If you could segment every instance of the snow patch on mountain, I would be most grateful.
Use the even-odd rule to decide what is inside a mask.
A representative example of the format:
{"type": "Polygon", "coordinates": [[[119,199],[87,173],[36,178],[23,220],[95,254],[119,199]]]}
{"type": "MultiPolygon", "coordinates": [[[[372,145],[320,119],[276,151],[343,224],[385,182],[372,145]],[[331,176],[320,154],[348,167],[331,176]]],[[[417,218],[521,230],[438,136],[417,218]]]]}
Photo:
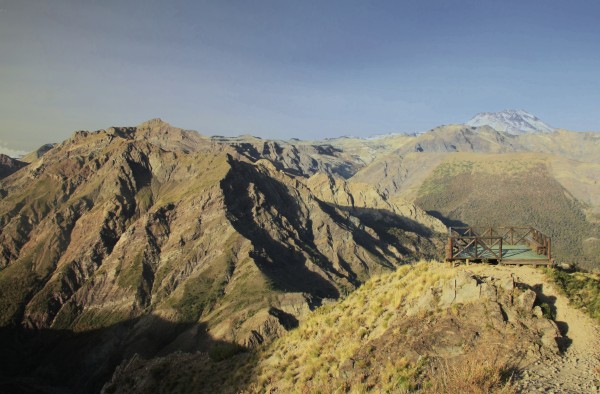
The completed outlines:
{"type": "Polygon", "coordinates": [[[523,110],[506,110],[499,112],[485,112],[479,113],[465,124],[478,127],[487,125],[498,131],[502,131],[510,134],[517,135],[529,133],[551,133],[555,129],[545,123],[535,116],[528,112],[523,110]]]}

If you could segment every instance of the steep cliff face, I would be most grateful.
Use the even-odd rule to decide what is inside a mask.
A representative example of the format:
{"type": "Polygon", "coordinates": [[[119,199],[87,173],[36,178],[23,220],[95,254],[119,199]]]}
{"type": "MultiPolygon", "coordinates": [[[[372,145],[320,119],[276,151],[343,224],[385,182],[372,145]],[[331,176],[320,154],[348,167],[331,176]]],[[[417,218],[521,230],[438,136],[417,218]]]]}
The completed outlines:
{"type": "Polygon", "coordinates": [[[3,183],[0,204],[0,321],[4,343],[10,343],[17,330],[25,331],[27,339],[13,350],[21,362],[9,369],[15,377],[32,370],[47,371],[50,382],[63,381],[72,386],[89,380],[86,390],[95,390],[120,359],[137,353],[147,357],[179,350],[190,351],[210,349],[222,343],[250,347],[267,342],[298,324],[309,310],[327,300],[348,293],[374,274],[392,270],[419,255],[430,258],[434,253],[431,239],[440,226],[436,221],[415,208],[413,213],[384,201],[377,193],[367,197],[360,188],[343,192],[335,188],[326,193],[265,158],[254,161],[230,146],[153,120],[132,128],[113,128],[97,132],[76,132],[70,139],[57,146],[3,183]],[[376,200],[384,214],[381,223],[369,212],[360,211],[376,200]],[[41,349],[34,344],[40,337],[48,343],[41,349]],[[363,202],[353,207],[343,203],[349,199],[363,202]],[[62,351],[46,353],[54,347],[62,351]]]}

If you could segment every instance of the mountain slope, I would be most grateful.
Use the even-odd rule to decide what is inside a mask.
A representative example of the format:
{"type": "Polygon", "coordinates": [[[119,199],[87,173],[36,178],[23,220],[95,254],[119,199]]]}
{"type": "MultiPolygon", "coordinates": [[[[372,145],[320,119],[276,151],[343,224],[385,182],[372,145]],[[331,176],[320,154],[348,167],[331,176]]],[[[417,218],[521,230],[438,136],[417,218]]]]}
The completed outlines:
{"type": "Polygon", "coordinates": [[[0,154],[0,180],[10,175],[26,165],[23,161],[12,158],[6,155],[0,154]]]}
{"type": "Polygon", "coordinates": [[[449,158],[435,168],[422,184],[419,190],[416,204],[431,212],[435,211],[438,215],[475,226],[533,226],[541,229],[553,238],[553,255],[560,261],[577,263],[588,269],[600,266],[599,258],[584,251],[584,243],[587,238],[600,236],[600,228],[589,221],[586,216],[586,207],[565,189],[552,173],[551,165],[556,163],[542,156],[532,155],[478,155],[464,154],[460,157],[449,158]]]}
{"type": "MultiPolygon", "coordinates": [[[[79,131],[3,183],[0,204],[0,321],[1,341],[13,350],[13,363],[2,370],[5,379],[34,381],[49,387],[59,384],[85,391],[95,391],[120,360],[137,353],[146,357],[178,351],[209,350],[216,347],[257,346],[296,326],[308,311],[324,301],[348,293],[372,276],[422,256],[432,257],[436,252],[434,237],[441,224],[420,210],[401,211],[383,204],[377,214],[386,216],[390,222],[380,224],[372,218],[374,214],[318,197],[305,182],[264,158],[252,161],[233,147],[171,126],[157,119],[136,127],[113,128],[92,133],[79,131]]],[[[360,200],[350,192],[344,198],[360,200]]]]}
{"type": "Polygon", "coordinates": [[[28,163],[30,163],[40,158],[41,157],[56,145],[55,143],[49,143],[43,145],[39,148],[27,154],[20,158],[21,161],[28,163]]]}
{"type": "Polygon", "coordinates": [[[521,224],[542,226],[542,230],[557,237],[555,256],[564,262],[576,262],[588,269],[599,269],[600,263],[598,259],[600,211],[600,134],[568,132],[563,130],[552,133],[526,134],[515,136],[484,127],[475,128],[458,125],[440,127],[419,136],[392,153],[380,157],[354,175],[350,181],[369,183],[388,198],[401,198],[414,203],[449,223],[510,225],[521,224]]]}

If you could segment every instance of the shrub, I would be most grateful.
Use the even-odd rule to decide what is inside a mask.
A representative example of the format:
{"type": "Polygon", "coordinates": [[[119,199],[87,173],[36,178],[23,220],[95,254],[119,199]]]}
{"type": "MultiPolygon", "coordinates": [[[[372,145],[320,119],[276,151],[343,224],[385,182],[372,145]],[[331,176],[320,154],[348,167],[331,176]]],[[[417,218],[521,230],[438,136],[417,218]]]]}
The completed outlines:
{"type": "Polygon", "coordinates": [[[550,270],[545,271],[550,278],[569,299],[572,304],[577,307],[585,310],[592,317],[600,321],[600,280],[596,275],[577,272],[569,273],[558,269],[550,270]]]}

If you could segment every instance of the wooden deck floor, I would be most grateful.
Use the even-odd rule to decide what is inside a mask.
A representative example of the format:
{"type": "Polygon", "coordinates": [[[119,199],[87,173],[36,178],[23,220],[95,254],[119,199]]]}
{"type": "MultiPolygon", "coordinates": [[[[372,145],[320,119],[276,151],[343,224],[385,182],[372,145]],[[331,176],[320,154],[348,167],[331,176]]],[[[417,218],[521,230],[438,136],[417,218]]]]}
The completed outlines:
{"type": "MultiPolygon", "coordinates": [[[[502,258],[503,262],[510,264],[512,261],[543,260],[547,261],[546,256],[538,254],[527,245],[503,245],[502,258]]],[[[479,247],[479,254],[482,259],[495,259],[496,257],[489,252],[485,251],[482,247],[479,247]]],[[[456,257],[465,259],[470,257],[465,253],[456,257]]],[[[493,250],[497,255],[499,252],[499,248],[494,246],[493,250]]]]}

